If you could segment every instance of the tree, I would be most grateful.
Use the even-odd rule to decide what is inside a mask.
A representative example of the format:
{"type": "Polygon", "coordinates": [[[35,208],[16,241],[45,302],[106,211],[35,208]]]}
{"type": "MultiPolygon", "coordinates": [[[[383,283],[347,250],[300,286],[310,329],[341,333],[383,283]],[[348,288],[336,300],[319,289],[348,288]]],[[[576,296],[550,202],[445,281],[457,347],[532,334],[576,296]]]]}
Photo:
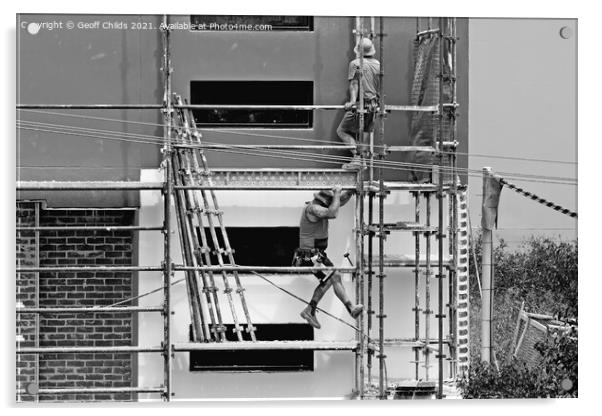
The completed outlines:
{"type": "MultiPolygon", "coordinates": [[[[561,242],[545,237],[531,237],[524,242],[519,250],[511,251],[502,239],[494,249],[494,292],[492,324],[494,353],[499,362],[499,371],[494,367],[480,362],[480,319],[481,299],[476,278],[474,261],[470,264],[471,342],[471,367],[468,378],[459,383],[465,398],[490,398],[511,397],[515,398],[538,397],[577,397],[577,333],[555,335],[548,338],[545,343],[535,344],[542,357],[542,362],[533,368],[511,357],[511,348],[518,315],[523,301],[526,311],[577,319],[577,242],[561,242]]],[[[480,234],[475,240],[476,258],[480,260],[480,234]]]]}

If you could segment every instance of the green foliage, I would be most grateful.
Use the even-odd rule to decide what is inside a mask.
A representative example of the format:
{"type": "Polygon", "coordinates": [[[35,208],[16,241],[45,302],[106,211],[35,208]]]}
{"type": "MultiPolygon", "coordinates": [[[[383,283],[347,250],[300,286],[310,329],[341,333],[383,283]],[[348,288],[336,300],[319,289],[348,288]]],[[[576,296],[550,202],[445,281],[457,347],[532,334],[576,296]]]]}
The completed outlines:
{"type": "Polygon", "coordinates": [[[499,371],[492,365],[479,362],[472,365],[468,376],[460,381],[459,385],[463,398],[473,398],[477,399],[492,398],[539,398],[562,397],[578,397],[577,368],[577,339],[572,332],[552,334],[545,342],[536,344],[536,349],[541,353],[543,358],[540,364],[534,367],[528,367],[525,363],[515,359],[508,360],[500,365],[499,371]]]}

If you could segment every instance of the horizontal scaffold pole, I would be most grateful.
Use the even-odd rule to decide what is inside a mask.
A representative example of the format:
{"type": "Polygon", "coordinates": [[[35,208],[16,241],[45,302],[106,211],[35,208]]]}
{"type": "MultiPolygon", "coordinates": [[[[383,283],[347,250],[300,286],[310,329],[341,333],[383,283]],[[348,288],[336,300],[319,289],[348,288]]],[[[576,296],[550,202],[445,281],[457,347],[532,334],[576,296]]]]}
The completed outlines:
{"type": "Polygon", "coordinates": [[[17,104],[16,109],[63,109],[67,110],[74,109],[103,109],[128,110],[126,109],[135,110],[155,110],[164,108],[163,104],[17,104]]]}
{"type": "Polygon", "coordinates": [[[160,231],[164,228],[160,226],[41,226],[29,227],[25,226],[23,227],[16,227],[16,232],[37,231],[45,232],[43,231],[160,231]]]}
{"type": "Polygon", "coordinates": [[[68,307],[46,308],[17,308],[15,313],[22,314],[36,313],[41,314],[68,313],[101,313],[110,312],[114,313],[125,312],[161,312],[165,309],[161,307],[146,307],[133,306],[129,307],[89,307],[85,308],[79,307],[68,307]]]}
{"type": "Polygon", "coordinates": [[[159,190],[164,189],[164,183],[160,182],[109,181],[17,181],[16,186],[16,191],[91,191],[102,190],[111,191],[134,190],[159,190]]]}
{"type": "MultiPolygon", "coordinates": [[[[172,107],[177,108],[199,110],[225,109],[240,110],[291,110],[298,111],[321,110],[340,110],[346,107],[343,105],[238,105],[216,104],[190,104],[188,105],[175,105],[172,107]]],[[[158,110],[166,108],[161,104],[17,104],[16,108],[21,110],[32,109],[62,109],[66,110],[79,109],[136,110],[158,110]]],[[[386,105],[386,111],[423,112],[439,112],[438,106],[423,106],[401,105],[386,105]]]]}
{"type": "MultiPolygon", "coordinates": [[[[176,105],[173,107],[178,108],[198,110],[224,109],[241,110],[294,110],[298,111],[319,110],[340,110],[346,107],[343,105],[238,105],[216,104],[190,104],[188,105],[176,105]]],[[[386,111],[426,112],[438,112],[439,110],[438,106],[423,106],[401,105],[386,105],[386,111]]]]}
{"type": "Polygon", "coordinates": [[[293,273],[308,274],[317,271],[329,272],[330,271],[337,271],[343,273],[355,273],[358,269],[349,267],[298,267],[290,266],[286,267],[284,266],[280,267],[276,266],[238,266],[234,265],[218,266],[190,266],[176,265],[172,268],[177,271],[201,270],[204,271],[216,271],[214,272],[223,271],[254,272],[275,273],[293,273]]]}
{"type": "Polygon", "coordinates": [[[356,149],[358,146],[342,145],[283,145],[261,144],[197,144],[199,145],[191,144],[175,144],[174,148],[200,148],[209,150],[216,149],[257,149],[280,150],[347,150],[356,149]]]}
{"type": "Polygon", "coordinates": [[[250,341],[236,341],[234,342],[189,343],[177,343],[172,346],[173,351],[185,352],[190,351],[243,350],[300,350],[351,351],[357,348],[357,341],[258,341],[254,342],[250,341]]]}
{"type": "Polygon", "coordinates": [[[47,267],[23,267],[15,269],[17,273],[32,273],[55,272],[129,272],[152,271],[162,271],[165,269],[160,266],[51,266],[47,267]]]}
{"type": "MultiPolygon", "coordinates": [[[[219,190],[228,191],[251,190],[281,191],[288,190],[309,190],[332,189],[332,185],[281,185],[283,186],[275,185],[255,185],[251,184],[249,185],[196,185],[174,186],[174,189],[179,190],[219,190]]],[[[350,185],[341,186],[341,190],[354,190],[358,187],[350,185]]]]}
{"type": "MultiPolygon", "coordinates": [[[[93,388],[95,387],[88,388],[83,387],[79,388],[42,388],[37,391],[36,395],[63,394],[74,394],[78,393],[83,394],[110,393],[162,393],[166,390],[161,387],[107,387],[105,388],[101,387],[93,388]]],[[[19,390],[18,393],[22,395],[28,395],[27,390],[19,390]]]]}
{"type": "Polygon", "coordinates": [[[107,347],[103,346],[95,347],[80,347],[42,347],[20,348],[16,350],[16,354],[33,354],[78,353],[127,353],[131,352],[144,353],[165,352],[164,348],[159,346],[155,347],[135,346],[121,346],[107,347]]]}
{"type": "Polygon", "coordinates": [[[416,36],[419,37],[432,34],[439,33],[440,31],[439,27],[434,29],[431,29],[423,31],[416,33],[416,36]]]}

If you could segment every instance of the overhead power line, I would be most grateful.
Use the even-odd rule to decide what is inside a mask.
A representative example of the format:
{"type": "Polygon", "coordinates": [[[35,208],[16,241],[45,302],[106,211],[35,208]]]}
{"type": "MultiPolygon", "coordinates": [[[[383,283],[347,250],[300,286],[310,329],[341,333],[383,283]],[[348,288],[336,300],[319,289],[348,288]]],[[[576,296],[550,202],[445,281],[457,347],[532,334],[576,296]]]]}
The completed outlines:
{"type": "MultiPolygon", "coordinates": [[[[127,133],[110,130],[92,129],[66,125],[59,125],[47,123],[20,121],[19,128],[24,129],[62,134],[91,137],[105,139],[121,140],[125,142],[150,143],[157,145],[163,145],[163,137],[133,133],[127,133]],[[95,133],[93,136],[85,133],[95,133]],[[30,125],[35,126],[39,128],[30,127],[30,125]],[[78,131],[83,133],[75,133],[78,131]]],[[[220,143],[204,142],[211,145],[232,146],[232,150],[218,149],[211,149],[215,151],[276,157],[276,154],[306,157],[311,157],[310,161],[315,161],[317,157],[322,161],[328,163],[337,163],[350,160],[350,157],[284,150],[258,149],[246,149],[240,153],[236,151],[236,145],[231,145],[220,143]]],[[[431,171],[433,165],[390,161],[376,161],[376,165],[387,169],[409,171],[407,170],[431,171]],[[403,166],[407,168],[398,167],[403,166]]],[[[508,172],[499,172],[518,180],[543,179],[539,181],[528,180],[532,182],[553,183],[563,183],[575,180],[571,178],[556,177],[508,172]]],[[[457,168],[462,171],[480,177],[480,171],[466,168],[457,168]]],[[[172,143],[177,144],[177,139],[172,143]]],[[[449,169],[443,166],[444,170],[449,169]]]]}
{"type": "MultiPolygon", "coordinates": [[[[527,161],[529,162],[558,164],[577,165],[577,161],[569,161],[520,156],[500,155],[486,154],[456,151],[452,152],[446,151],[442,152],[448,154],[465,155],[469,157],[527,161]]],[[[322,139],[314,139],[268,134],[262,134],[224,128],[203,128],[199,131],[208,131],[218,133],[267,138],[272,138],[305,142],[322,143],[332,143],[332,140],[322,139]]],[[[21,109],[18,111],[25,111],[42,114],[103,121],[161,127],[166,127],[165,123],[155,123],[94,116],[62,113],[49,111],[30,109],[21,109]]],[[[374,145],[375,150],[383,147],[379,145],[374,145]]]]}

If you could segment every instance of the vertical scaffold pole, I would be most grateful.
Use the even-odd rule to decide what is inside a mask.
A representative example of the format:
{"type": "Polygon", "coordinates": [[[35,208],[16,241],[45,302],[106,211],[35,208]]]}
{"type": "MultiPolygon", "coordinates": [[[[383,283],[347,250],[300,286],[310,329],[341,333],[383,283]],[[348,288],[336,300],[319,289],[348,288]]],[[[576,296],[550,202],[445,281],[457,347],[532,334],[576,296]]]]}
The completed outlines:
{"type": "Polygon", "coordinates": [[[172,356],[171,345],[170,323],[171,313],[171,279],[172,269],[170,248],[171,222],[171,206],[170,199],[173,192],[173,186],[171,174],[171,153],[173,150],[171,146],[172,112],[173,110],[171,102],[171,66],[170,59],[168,17],[164,14],[163,21],[163,63],[164,87],[164,116],[165,122],[164,135],[163,164],[165,175],[165,183],[163,192],[164,208],[164,248],[163,271],[164,299],[163,323],[164,329],[163,347],[164,363],[164,388],[163,399],[170,402],[171,394],[171,360],[172,356]]]}
{"type": "MultiPolygon", "coordinates": [[[[413,309],[415,318],[415,327],[414,338],[417,343],[420,339],[420,291],[420,240],[421,236],[420,232],[416,231],[414,232],[415,242],[415,262],[414,269],[415,291],[415,304],[413,309]]],[[[419,380],[420,346],[414,346],[415,375],[415,379],[419,380]]],[[[415,200],[415,219],[416,223],[420,223],[420,192],[413,192],[415,200]]]]}
{"type": "MultiPolygon", "coordinates": [[[[34,234],[35,242],[35,267],[40,267],[40,232],[38,227],[40,227],[40,202],[34,202],[35,214],[35,223],[36,230],[34,234]]],[[[39,369],[40,361],[40,354],[35,354],[34,382],[37,387],[34,397],[34,401],[39,402],[39,396],[38,392],[40,383],[39,369]]],[[[35,321],[34,346],[39,349],[40,346],[40,314],[35,314],[35,321]]],[[[35,307],[40,308],[40,286],[39,281],[40,273],[36,272],[34,275],[35,283],[35,307]]]]}
{"type": "MultiPolygon", "coordinates": [[[[432,314],[431,307],[431,299],[430,284],[432,274],[431,265],[431,234],[428,230],[425,234],[426,267],[425,268],[425,298],[424,317],[425,321],[424,326],[425,340],[425,344],[423,348],[424,356],[425,380],[429,380],[430,362],[430,326],[431,320],[430,315],[432,314]]],[[[425,225],[428,229],[431,224],[431,192],[425,193],[426,217],[425,225]]]]}
{"type": "MultiPolygon", "coordinates": [[[[373,281],[374,269],[373,265],[374,247],[374,232],[372,227],[368,232],[368,250],[367,293],[367,326],[366,335],[369,342],[371,339],[371,332],[373,323],[372,316],[374,314],[372,298],[373,288],[373,281]]],[[[374,191],[370,190],[368,193],[368,223],[372,226],[374,223],[374,191]]],[[[372,377],[372,367],[373,349],[369,348],[367,352],[367,379],[369,383],[371,383],[372,377]]],[[[370,171],[370,187],[372,190],[373,180],[373,166],[371,162],[370,171]]],[[[372,146],[370,160],[373,161],[374,153],[373,147],[372,146]]]]}
{"type": "MultiPolygon", "coordinates": [[[[450,377],[454,378],[457,373],[457,335],[456,331],[457,325],[457,298],[456,293],[458,258],[458,199],[457,157],[456,159],[455,147],[453,151],[450,155],[451,177],[450,196],[448,202],[450,209],[450,223],[449,242],[451,258],[453,267],[449,268],[448,289],[449,299],[448,304],[448,308],[450,367],[450,377]]],[[[450,54],[451,60],[448,68],[449,72],[448,76],[451,87],[451,103],[455,104],[457,100],[456,61],[456,43],[455,18],[448,18],[448,39],[447,43],[450,49],[450,54]]],[[[449,109],[450,124],[449,135],[450,133],[449,141],[455,142],[457,137],[457,129],[455,105],[449,109]]]]}
{"type": "MultiPolygon", "coordinates": [[[[359,59],[358,82],[359,106],[358,110],[359,116],[358,137],[357,141],[360,147],[360,158],[361,166],[358,175],[358,192],[356,200],[359,201],[358,212],[359,219],[358,242],[358,255],[356,260],[358,269],[357,281],[359,289],[359,302],[364,304],[364,232],[365,228],[364,219],[364,176],[363,169],[365,165],[364,126],[364,118],[365,110],[363,80],[363,70],[364,58],[362,45],[364,34],[363,20],[360,16],[359,27],[359,59]]],[[[359,368],[359,393],[361,399],[364,395],[364,366],[363,361],[365,348],[364,331],[364,316],[362,313],[357,319],[357,323],[360,329],[359,334],[358,362],[359,368]]]]}
{"type": "Polygon", "coordinates": [[[443,311],[443,258],[444,244],[443,240],[444,236],[443,232],[444,220],[443,213],[444,209],[443,200],[443,184],[444,180],[443,165],[443,144],[444,124],[443,101],[444,60],[443,25],[443,18],[439,17],[439,67],[440,71],[439,76],[439,150],[438,155],[439,162],[438,177],[439,175],[437,196],[438,198],[438,232],[437,236],[438,242],[438,312],[437,316],[438,322],[438,388],[437,399],[443,399],[443,360],[445,356],[443,349],[443,320],[444,316],[443,311]]]}
{"type": "MultiPolygon", "coordinates": [[[[379,182],[379,271],[378,275],[379,283],[379,356],[379,399],[386,399],[386,389],[384,377],[385,371],[384,336],[384,280],[385,276],[384,271],[384,203],[385,195],[383,171],[379,164],[378,172],[379,182]]],[[[379,144],[380,148],[379,157],[381,161],[386,155],[385,146],[385,122],[386,114],[385,107],[384,84],[384,17],[379,17],[379,54],[380,59],[379,82],[379,114],[380,118],[379,131],[379,144]]]]}

